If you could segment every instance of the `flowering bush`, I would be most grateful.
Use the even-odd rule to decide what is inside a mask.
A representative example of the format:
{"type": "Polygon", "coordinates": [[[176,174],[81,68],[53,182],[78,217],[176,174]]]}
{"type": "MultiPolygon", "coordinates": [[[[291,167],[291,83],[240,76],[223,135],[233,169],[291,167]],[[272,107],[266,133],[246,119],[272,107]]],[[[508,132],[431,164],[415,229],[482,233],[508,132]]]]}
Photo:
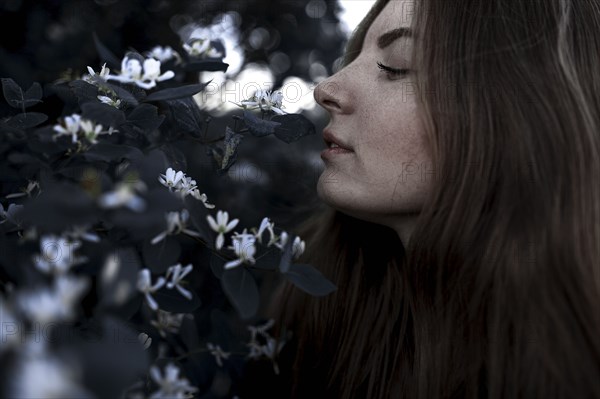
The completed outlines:
{"type": "MultiPolygon", "coordinates": [[[[201,176],[190,176],[178,167],[176,144],[189,141],[203,145],[217,175],[222,176],[236,161],[237,152],[244,139],[273,136],[289,144],[315,131],[313,124],[301,115],[284,113],[282,92],[261,91],[238,105],[244,110],[218,139],[207,140],[207,126],[193,97],[206,87],[206,83],[182,84],[190,72],[226,70],[223,45],[217,41],[198,39],[183,44],[183,52],[158,46],[143,54],[130,51],[120,61],[96,38],[97,49],[103,64],[77,79],[56,83],[44,91],[38,82],[25,90],[9,78],[1,79],[4,98],[14,113],[0,121],[1,144],[0,263],[0,351],[2,395],[13,397],[89,397],[182,398],[209,393],[214,379],[224,375],[234,382],[240,366],[248,359],[268,358],[278,373],[277,356],[285,342],[277,344],[269,333],[274,320],[255,320],[260,303],[256,270],[276,273],[307,292],[321,297],[336,288],[311,265],[294,263],[306,248],[302,238],[279,228],[266,216],[259,225],[235,230],[241,223],[203,193],[201,176]],[[44,111],[44,100],[50,92],[64,100],[62,117],[52,122],[44,111]],[[212,280],[219,282],[225,302],[204,302],[198,287],[212,280]],[[227,317],[228,304],[235,310],[240,322],[248,324],[249,337],[236,336],[227,317]]],[[[236,394],[234,383],[221,396],[236,394]]]]}

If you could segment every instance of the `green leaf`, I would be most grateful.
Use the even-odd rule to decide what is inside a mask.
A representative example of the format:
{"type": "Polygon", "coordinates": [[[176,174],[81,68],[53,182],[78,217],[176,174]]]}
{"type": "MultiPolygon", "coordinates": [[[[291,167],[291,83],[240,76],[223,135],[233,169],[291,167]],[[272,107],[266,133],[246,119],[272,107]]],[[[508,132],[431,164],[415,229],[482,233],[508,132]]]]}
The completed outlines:
{"type": "Polygon", "coordinates": [[[336,290],[336,286],[322,275],[316,268],[308,264],[293,264],[286,273],[283,273],[286,279],[304,291],[315,296],[324,296],[336,290]]]}

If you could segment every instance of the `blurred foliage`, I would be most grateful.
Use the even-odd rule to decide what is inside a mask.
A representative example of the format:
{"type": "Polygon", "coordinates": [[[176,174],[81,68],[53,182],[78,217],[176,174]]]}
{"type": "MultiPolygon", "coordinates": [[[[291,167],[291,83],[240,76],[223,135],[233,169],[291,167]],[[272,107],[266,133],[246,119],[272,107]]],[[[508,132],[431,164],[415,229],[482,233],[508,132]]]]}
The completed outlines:
{"type": "MultiPolygon", "coordinates": [[[[179,52],[191,25],[210,26],[221,21],[224,12],[233,17],[240,34],[238,51],[244,59],[240,72],[248,63],[265,63],[274,74],[273,87],[279,87],[287,76],[297,76],[309,82],[331,73],[334,62],[341,54],[345,36],[338,27],[337,1],[307,0],[260,1],[256,0],[200,1],[138,0],[0,0],[0,76],[14,81],[3,80],[4,98],[0,103],[0,120],[7,139],[0,143],[0,152],[3,156],[1,194],[13,193],[34,179],[44,188],[43,197],[27,207],[28,224],[39,228],[38,233],[59,232],[77,222],[95,223],[103,213],[81,191],[109,192],[121,178],[120,160],[130,160],[146,185],[162,189],[155,178],[169,166],[197,179],[199,188],[217,207],[240,219],[240,227],[258,226],[263,217],[269,217],[281,231],[290,230],[320,205],[314,190],[323,165],[317,154],[324,147],[319,133],[290,144],[295,132],[278,130],[286,119],[275,116],[264,121],[239,109],[218,119],[196,107],[190,96],[200,90],[197,70],[178,72],[173,80],[161,83],[161,89],[150,94],[133,86],[111,85],[127,107],[109,112],[106,104],[96,104],[98,91],[80,79],[90,65],[98,72],[103,61],[93,34],[118,60],[129,51],[144,53],[157,45],[171,47],[179,52]],[[79,112],[105,126],[117,126],[123,135],[102,136],[102,142],[76,157],[70,157],[68,139],[54,143],[42,139],[68,114],[79,112]],[[227,137],[228,129],[240,133],[245,126],[253,138],[236,148],[235,162],[220,170],[214,166],[228,150],[207,152],[204,144],[227,137]],[[85,186],[86,165],[95,165],[98,188],[85,186]],[[14,93],[24,93],[27,111],[10,104],[14,93]]],[[[248,332],[235,313],[243,300],[227,297],[219,281],[224,263],[192,239],[167,237],[159,255],[147,241],[164,228],[164,212],[183,208],[156,189],[147,196],[152,212],[134,218],[126,211],[114,212],[96,231],[102,237],[102,244],[84,243],[81,250],[91,261],[74,269],[78,274],[95,276],[104,266],[106,255],[114,250],[120,262],[136,272],[116,277],[134,285],[138,269],[149,267],[156,276],[177,260],[197,266],[188,281],[196,296],[191,309],[185,300],[172,305],[172,298],[156,293],[160,308],[195,316],[183,320],[180,337],[167,335],[171,348],[203,348],[210,340],[235,353],[222,369],[205,349],[199,352],[174,351],[181,369],[207,397],[225,397],[214,392],[217,380],[239,385],[243,366],[241,344],[248,332]]],[[[94,392],[106,391],[104,397],[116,397],[110,389],[121,386],[121,381],[106,385],[95,373],[100,367],[116,375],[123,370],[139,374],[148,366],[148,352],[137,351],[127,364],[111,364],[125,352],[107,340],[107,331],[119,329],[137,346],[136,333],[146,330],[155,343],[149,351],[158,356],[164,338],[149,325],[147,315],[139,311],[143,299],[138,296],[120,308],[100,301],[108,309],[106,318],[97,318],[97,302],[115,291],[113,286],[94,285],[81,304],[88,321],[69,330],[69,334],[77,332],[70,343],[57,340],[56,351],[76,348],[74,356],[83,359],[83,383],[94,392]],[[98,334],[99,347],[87,347],[85,334],[98,334]]],[[[15,250],[22,231],[14,205],[12,213],[8,208],[1,229],[8,236],[0,242],[4,256],[0,273],[3,294],[9,294],[7,281],[25,286],[21,281],[40,280],[39,273],[31,273],[32,253],[39,251],[35,230],[26,245],[15,250]]],[[[267,257],[252,272],[260,284],[262,305],[277,281],[269,269],[273,265],[295,277],[295,284],[314,290],[306,281],[315,281],[312,270],[280,263],[277,258],[267,257]]],[[[194,226],[200,231],[207,212],[198,202],[185,202],[194,226]]],[[[246,278],[238,268],[233,270],[224,286],[234,287],[246,278]]],[[[5,382],[19,371],[6,354],[7,363],[0,382],[5,382]]],[[[302,126],[300,116],[289,116],[292,125],[302,126]]],[[[291,243],[281,251],[290,258],[291,243]]],[[[264,322],[259,312],[251,322],[264,322]]],[[[318,131],[324,121],[314,121],[318,131]]]]}
{"type": "Polygon", "coordinates": [[[185,25],[194,22],[204,26],[218,22],[223,12],[235,12],[240,34],[240,51],[244,53],[245,63],[262,62],[271,65],[275,78],[275,86],[279,86],[285,76],[297,76],[311,82],[310,67],[317,63],[322,64],[329,74],[336,58],[340,55],[345,36],[338,26],[339,21],[336,14],[340,7],[337,1],[328,0],[159,0],[4,0],[0,4],[0,34],[3,39],[0,48],[0,76],[9,76],[22,86],[28,87],[33,81],[46,82],[56,80],[66,69],[84,70],[87,65],[97,65],[97,57],[92,38],[92,31],[116,54],[122,54],[131,49],[141,52],[149,49],[149,45],[180,47],[181,39],[178,33],[185,25]],[[19,27],[16,35],[13,26],[19,27]]]}

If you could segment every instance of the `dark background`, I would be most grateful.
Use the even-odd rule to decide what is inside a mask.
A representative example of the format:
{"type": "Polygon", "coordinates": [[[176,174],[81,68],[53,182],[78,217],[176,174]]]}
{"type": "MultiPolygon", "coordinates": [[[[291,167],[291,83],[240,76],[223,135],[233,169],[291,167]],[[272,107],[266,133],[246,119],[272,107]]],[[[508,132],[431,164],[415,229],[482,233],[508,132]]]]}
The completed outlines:
{"type": "MultiPolygon", "coordinates": [[[[256,63],[269,67],[274,77],[273,87],[280,87],[286,77],[295,76],[314,84],[309,72],[311,64],[320,62],[331,73],[342,52],[346,37],[340,27],[336,14],[340,7],[337,1],[279,0],[183,0],[0,0],[0,77],[9,77],[27,89],[35,80],[44,86],[63,77],[71,79],[85,73],[88,65],[98,70],[100,64],[93,38],[94,32],[103,44],[119,57],[131,49],[144,53],[156,45],[169,46],[183,53],[181,29],[192,22],[205,26],[218,21],[225,12],[234,12],[238,23],[240,50],[245,64],[256,63]],[[270,57],[275,52],[285,53],[290,62],[283,66],[275,64],[270,57]]],[[[319,203],[315,189],[321,166],[318,154],[324,147],[320,131],[327,122],[325,113],[317,110],[306,115],[316,124],[317,134],[288,145],[272,137],[245,141],[240,149],[238,164],[228,175],[217,178],[209,172],[210,162],[203,149],[188,145],[181,149],[186,173],[196,179],[202,192],[206,192],[210,201],[249,225],[256,225],[263,216],[269,216],[283,228],[290,228],[310,214],[319,203]]],[[[225,126],[232,123],[231,114],[211,119],[208,130],[216,136],[224,133],[225,126]]],[[[61,101],[51,98],[45,99],[44,110],[52,120],[63,113],[61,101]]],[[[234,82],[237,76],[229,76],[234,82]]],[[[5,115],[2,107],[0,117],[5,115]]]]}

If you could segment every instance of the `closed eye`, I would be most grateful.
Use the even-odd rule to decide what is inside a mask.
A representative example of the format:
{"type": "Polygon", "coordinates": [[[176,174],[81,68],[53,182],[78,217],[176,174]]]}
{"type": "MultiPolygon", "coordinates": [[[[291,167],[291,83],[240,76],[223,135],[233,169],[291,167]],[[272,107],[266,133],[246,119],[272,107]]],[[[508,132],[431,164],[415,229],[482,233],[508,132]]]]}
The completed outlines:
{"type": "Polygon", "coordinates": [[[393,68],[385,65],[380,62],[376,62],[381,71],[387,72],[386,73],[391,80],[395,80],[400,78],[408,74],[411,70],[402,68],[398,69],[399,68],[393,68]]]}

